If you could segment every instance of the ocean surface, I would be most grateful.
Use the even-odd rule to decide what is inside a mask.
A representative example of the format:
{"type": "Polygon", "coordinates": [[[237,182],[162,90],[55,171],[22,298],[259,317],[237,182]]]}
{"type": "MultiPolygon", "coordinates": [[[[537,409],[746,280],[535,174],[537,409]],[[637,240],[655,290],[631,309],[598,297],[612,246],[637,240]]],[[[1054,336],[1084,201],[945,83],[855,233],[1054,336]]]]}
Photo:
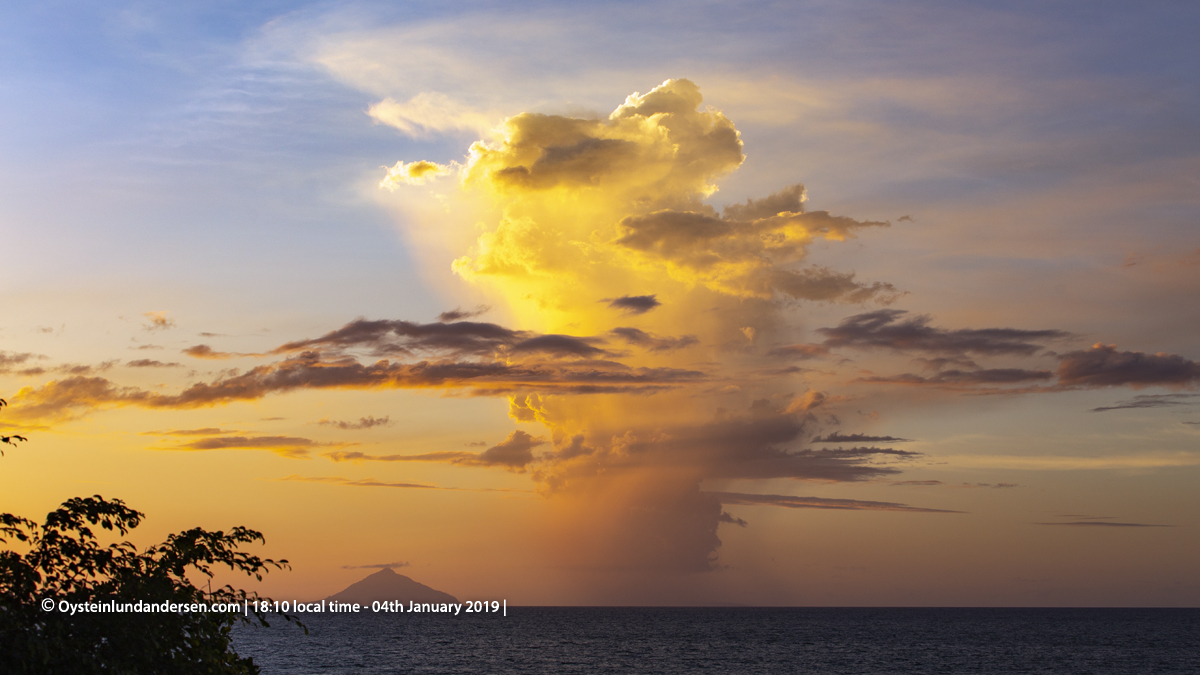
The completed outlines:
{"type": "Polygon", "coordinates": [[[254,659],[267,674],[414,673],[533,674],[612,673],[626,674],[738,673],[840,675],[1010,673],[1059,675],[1200,674],[1200,609],[654,608],[519,608],[500,614],[307,614],[303,619],[311,634],[278,620],[268,629],[241,627],[235,631],[235,650],[254,659]]]}

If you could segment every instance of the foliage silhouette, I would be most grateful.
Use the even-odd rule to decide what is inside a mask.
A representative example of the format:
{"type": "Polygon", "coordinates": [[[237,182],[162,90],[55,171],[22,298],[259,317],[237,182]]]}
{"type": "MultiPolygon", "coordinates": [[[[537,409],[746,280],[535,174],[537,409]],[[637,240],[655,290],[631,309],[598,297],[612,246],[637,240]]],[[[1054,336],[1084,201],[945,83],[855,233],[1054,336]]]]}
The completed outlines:
{"type": "MultiPolygon", "coordinates": [[[[7,444],[16,446],[16,441],[27,441],[28,439],[19,435],[0,435],[0,444],[7,444]]],[[[0,398],[0,408],[8,405],[6,400],[0,398]]],[[[0,457],[4,454],[2,449],[0,451],[0,457]]]]}
{"type": "MultiPolygon", "coordinates": [[[[225,567],[260,579],[269,569],[289,569],[288,561],[265,559],[239,550],[242,545],[265,541],[261,533],[239,526],[227,532],[195,528],[169,536],[166,541],[140,552],[128,541],[100,545],[94,527],[125,535],[140,524],[145,515],[126,506],[124,501],[98,496],[68,499],[41,524],[13,514],[0,514],[0,593],[0,673],[15,675],[159,674],[200,675],[260,673],[251,658],[238,656],[231,648],[231,630],[239,622],[269,626],[266,614],[257,610],[254,602],[267,599],[227,585],[208,592],[191,584],[188,573],[212,578],[215,568],[225,567]],[[185,605],[239,604],[237,612],[173,611],[169,603],[185,605]],[[137,604],[167,605],[166,611],[146,612],[129,611],[137,604]],[[78,611],[86,603],[91,611],[78,611]]],[[[283,613],[283,619],[304,628],[295,617],[283,613]]]]}
{"type": "Polygon", "coordinates": [[[124,534],[139,524],[145,515],[128,507],[120,500],[97,497],[73,498],[48,515],[42,525],[11,514],[0,514],[0,541],[16,540],[29,548],[23,556],[12,550],[0,551],[0,671],[8,673],[259,673],[257,665],[231,651],[231,628],[239,621],[269,625],[265,614],[254,609],[259,596],[227,585],[207,593],[186,578],[189,570],[211,578],[215,567],[223,566],[259,578],[271,568],[287,569],[287,560],[266,560],[239,550],[240,545],[264,541],[260,532],[237,526],[227,533],[196,528],[169,536],[165,542],[140,552],[129,541],[100,546],[92,526],[124,534]],[[63,603],[110,603],[130,609],[132,603],[239,604],[237,612],[207,612],[60,611],[63,603]],[[48,599],[56,603],[50,612],[40,604],[48,599]]]}

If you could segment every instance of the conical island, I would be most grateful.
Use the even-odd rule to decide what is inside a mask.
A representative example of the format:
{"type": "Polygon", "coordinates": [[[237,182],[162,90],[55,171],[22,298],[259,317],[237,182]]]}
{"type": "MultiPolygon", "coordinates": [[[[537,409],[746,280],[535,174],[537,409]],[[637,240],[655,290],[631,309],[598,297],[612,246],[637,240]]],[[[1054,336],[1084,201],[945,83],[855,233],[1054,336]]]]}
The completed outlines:
{"type": "Polygon", "coordinates": [[[398,574],[390,568],[383,568],[346,588],[342,591],[325,598],[329,602],[337,602],[367,604],[377,601],[394,601],[424,603],[459,603],[455,597],[417,582],[406,576],[398,574]]]}

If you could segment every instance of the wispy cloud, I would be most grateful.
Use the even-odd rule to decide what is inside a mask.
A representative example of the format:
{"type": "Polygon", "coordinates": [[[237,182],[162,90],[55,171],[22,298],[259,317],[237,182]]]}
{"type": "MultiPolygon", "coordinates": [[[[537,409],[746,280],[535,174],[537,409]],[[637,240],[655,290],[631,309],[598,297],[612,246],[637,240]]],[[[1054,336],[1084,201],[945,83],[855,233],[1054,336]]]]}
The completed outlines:
{"type": "Polygon", "coordinates": [[[824,436],[819,436],[812,439],[812,443],[879,443],[902,442],[909,442],[910,439],[906,439],[892,436],[878,436],[858,433],[852,434],[843,434],[839,432],[833,432],[824,436]]]}
{"type": "Polygon", "coordinates": [[[354,565],[346,565],[342,566],[342,569],[390,569],[410,567],[411,563],[404,561],[397,561],[397,562],[374,564],[354,565]]]}
{"type": "Polygon", "coordinates": [[[878,384],[945,387],[952,388],[973,387],[979,385],[1002,385],[1051,380],[1055,377],[1052,372],[1044,370],[1031,370],[1015,368],[983,369],[967,371],[955,370],[945,370],[929,377],[908,373],[890,376],[868,376],[857,378],[855,382],[878,384]]]}
{"type": "Polygon", "coordinates": [[[482,315],[490,311],[490,307],[483,305],[478,305],[475,309],[469,310],[464,310],[460,308],[443,312],[438,315],[438,321],[444,323],[456,322],[482,315]]]}
{"type": "Polygon", "coordinates": [[[1046,522],[1034,523],[1039,525],[1077,527],[1118,528],[1135,528],[1158,527],[1172,527],[1168,525],[1139,523],[1106,521],[1069,521],[1065,522],[1046,522]]]}
{"type": "Polygon", "coordinates": [[[234,353],[217,351],[205,344],[200,344],[180,350],[182,353],[194,358],[214,360],[224,360],[236,357],[242,355],[234,353]]]}
{"type": "Polygon", "coordinates": [[[678,337],[666,337],[629,327],[619,327],[611,330],[609,334],[617,338],[623,340],[629,344],[654,352],[670,351],[700,344],[698,338],[692,335],[686,335],[678,337]]]}
{"type": "Polygon", "coordinates": [[[378,462],[441,462],[464,466],[499,467],[522,473],[535,459],[531,450],[547,443],[544,438],[532,436],[526,432],[516,429],[503,441],[479,453],[460,451],[441,451],[409,455],[370,455],[359,452],[331,451],[322,455],[336,462],[348,461],[357,462],[365,461],[378,462]]]}
{"type": "Polygon", "coordinates": [[[206,428],[170,430],[161,430],[141,432],[141,435],[166,436],[209,436],[225,434],[242,433],[236,430],[223,429],[214,427],[204,427],[206,428]]]}
{"type": "Polygon", "coordinates": [[[1182,452],[1169,453],[1149,452],[1150,453],[1093,457],[1083,456],[1057,456],[1051,455],[1029,456],[999,455],[939,455],[939,459],[960,467],[971,467],[1028,470],[1060,471],[1067,470],[1131,470],[1200,465],[1200,453],[1182,452]]]}
{"type": "Polygon", "coordinates": [[[763,505],[797,509],[854,510],[914,512],[927,513],[963,513],[959,511],[914,507],[899,503],[795,496],[722,492],[710,492],[705,493],[714,496],[724,505],[763,505]]]}
{"type": "Polygon", "coordinates": [[[767,355],[803,360],[822,358],[830,355],[830,349],[824,345],[812,344],[792,344],[771,349],[767,355]]]}
{"type": "Polygon", "coordinates": [[[1100,412],[1125,409],[1140,409],[1192,405],[1200,402],[1193,399],[1200,398],[1200,394],[1170,393],[1172,394],[1144,395],[1137,395],[1131,399],[1120,401],[1114,405],[1099,407],[1091,409],[1092,412],[1100,412]]]}
{"type": "Polygon", "coordinates": [[[379,481],[373,478],[359,479],[352,479],[335,476],[303,476],[294,474],[274,480],[281,481],[318,483],[356,487],[382,487],[402,489],[419,489],[442,490],[455,488],[443,488],[435,485],[422,483],[410,483],[379,481]]]}
{"type": "Polygon", "coordinates": [[[390,420],[390,416],[386,416],[379,418],[371,416],[364,416],[355,421],[333,420],[326,418],[317,421],[317,425],[330,426],[344,430],[358,430],[384,426],[392,426],[394,423],[390,420]]]}
{"type": "Polygon", "coordinates": [[[175,320],[167,316],[168,312],[162,311],[152,311],[142,314],[148,320],[148,324],[144,324],[143,328],[148,331],[157,331],[170,329],[175,327],[175,320]]]}
{"type": "Polygon", "coordinates": [[[1006,489],[1020,487],[1018,484],[1004,482],[992,484],[990,483],[965,483],[951,484],[938,480],[907,480],[903,481],[896,481],[889,484],[893,486],[932,487],[959,488],[966,488],[968,489],[979,488],[1006,489]]]}
{"type": "Polygon", "coordinates": [[[165,368],[182,367],[182,364],[175,362],[165,362],[149,359],[138,359],[125,362],[125,367],[142,368],[165,368]]]}
{"type": "Polygon", "coordinates": [[[656,295],[650,295],[636,295],[638,296],[627,295],[612,299],[605,299],[608,303],[609,307],[620,310],[625,313],[630,314],[643,314],[662,305],[662,303],[656,299],[656,295]]]}
{"type": "Polygon", "coordinates": [[[294,474],[273,480],[289,482],[305,482],[350,487],[357,487],[432,490],[509,493],[528,494],[533,491],[507,488],[472,488],[446,487],[424,483],[393,482],[380,480],[374,478],[354,479],[337,476],[304,476],[294,474]]]}
{"type": "MultiPolygon", "coordinates": [[[[604,343],[603,337],[583,337],[515,331],[493,324],[467,322],[418,324],[405,321],[375,321],[357,320],[319,338],[290,342],[272,351],[286,356],[283,360],[219,378],[211,382],[194,384],[177,394],[164,394],[116,384],[106,378],[77,376],[26,389],[13,396],[14,416],[29,418],[64,418],[104,406],[134,406],[150,408],[193,408],[259,399],[270,394],[309,389],[353,389],[422,388],[466,391],[475,395],[498,395],[527,390],[564,393],[649,392],[706,380],[707,375],[701,371],[664,367],[631,367],[609,358],[610,352],[595,345],[604,343]],[[380,360],[364,365],[348,352],[358,350],[376,356],[409,357],[409,361],[380,360]]],[[[184,351],[205,358],[226,358],[233,354],[217,353],[202,345],[184,351]]],[[[97,368],[86,366],[79,372],[88,374],[97,368]]],[[[667,340],[649,335],[650,340],[667,340]]]]}
{"type": "Polygon", "coordinates": [[[33,360],[43,360],[49,358],[45,356],[29,352],[23,352],[19,353],[0,351],[0,373],[5,373],[12,372],[17,366],[21,366],[33,360]]]}
{"type": "Polygon", "coordinates": [[[414,138],[422,138],[431,134],[465,130],[485,134],[499,121],[499,116],[482,112],[438,92],[421,92],[406,101],[399,101],[389,97],[370,106],[367,113],[377,122],[393,127],[414,138]]]}
{"type": "MultiPolygon", "coordinates": [[[[308,438],[287,436],[234,436],[222,435],[205,437],[195,440],[168,446],[156,446],[152,449],[159,450],[199,451],[236,449],[267,450],[284,457],[293,458],[307,458],[311,449],[325,447],[344,447],[356,444],[350,443],[319,442],[308,438]]],[[[180,435],[194,435],[185,433],[180,435]]]]}
{"type": "Polygon", "coordinates": [[[1127,385],[1137,387],[1162,385],[1179,387],[1200,384],[1200,364],[1179,355],[1165,353],[1149,354],[1133,351],[1118,351],[1115,345],[1096,343],[1091,349],[1070,352],[1062,355],[1058,371],[1059,383],[1069,386],[1104,387],[1127,385]]]}
{"type": "Polygon", "coordinates": [[[964,329],[947,329],[930,326],[932,318],[926,315],[904,318],[907,312],[903,310],[884,309],[852,316],[841,321],[837,327],[816,329],[826,337],[824,344],[830,347],[847,347],[861,349],[882,349],[904,352],[913,351],[955,355],[972,353],[983,355],[1015,355],[1030,356],[1042,350],[1046,341],[1064,339],[1072,336],[1069,332],[1053,329],[1030,330],[1006,328],[964,329]]]}

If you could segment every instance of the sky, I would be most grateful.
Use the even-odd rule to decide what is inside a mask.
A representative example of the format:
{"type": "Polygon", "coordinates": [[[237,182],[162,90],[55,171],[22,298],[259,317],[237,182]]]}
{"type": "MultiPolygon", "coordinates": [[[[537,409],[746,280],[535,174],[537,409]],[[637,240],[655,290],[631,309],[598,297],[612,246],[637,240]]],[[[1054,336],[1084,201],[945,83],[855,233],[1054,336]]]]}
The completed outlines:
{"type": "Polygon", "coordinates": [[[34,518],[74,495],[117,497],[148,515],[131,540],[144,547],[184,528],[250,526],[267,536],[252,552],[292,563],[258,584],[220,577],[279,598],[322,599],[384,565],[460,598],[503,599],[515,605],[1196,606],[1200,603],[1200,387],[1200,56],[1190,39],[1200,8],[1185,2],[811,2],[694,3],[48,2],[11,9],[0,31],[0,389],[0,433],[28,437],[0,458],[0,510],[34,518]]]}

